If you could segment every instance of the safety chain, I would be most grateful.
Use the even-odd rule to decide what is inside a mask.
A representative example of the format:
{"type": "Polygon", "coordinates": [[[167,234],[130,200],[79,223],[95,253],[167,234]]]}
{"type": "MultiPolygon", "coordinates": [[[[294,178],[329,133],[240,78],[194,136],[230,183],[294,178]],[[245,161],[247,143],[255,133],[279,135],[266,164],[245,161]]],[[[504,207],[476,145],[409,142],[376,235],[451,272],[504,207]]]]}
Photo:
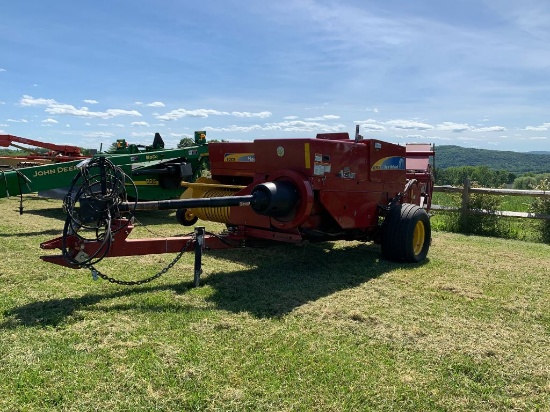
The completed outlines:
{"type": "Polygon", "coordinates": [[[164,268],[160,271],[148,278],[136,281],[127,281],[116,279],[102,273],[96,268],[92,264],[85,266],[90,269],[94,280],[97,280],[98,277],[115,284],[129,286],[134,286],[143,284],[148,283],[160,277],[166,273],[180,260],[183,255],[189,248],[195,239],[193,236],[184,246],[175,258],[164,268]]]}

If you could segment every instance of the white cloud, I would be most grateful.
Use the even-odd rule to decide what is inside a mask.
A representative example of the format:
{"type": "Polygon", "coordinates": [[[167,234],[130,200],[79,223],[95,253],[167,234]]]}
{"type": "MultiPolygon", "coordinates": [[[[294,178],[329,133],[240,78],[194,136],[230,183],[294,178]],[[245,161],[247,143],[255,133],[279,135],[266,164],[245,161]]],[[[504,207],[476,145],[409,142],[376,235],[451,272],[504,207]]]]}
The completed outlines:
{"type": "Polygon", "coordinates": [[[297,116],[287,116],[282,118],[285,120],[294,120],[300,118],[297,116]]]}
{"type": "Polygon", "coordinates": [[[155,114],[156,119],[164,121],[175,120],[186,117],[192,117],[207,118],[210,116],[229,116],[229,115],[240,118],[268,118],[273,114],[269,111],[255,112],[239,112],[235,111],[231,112],[221,111],[210,109],[201,109],[189,110],[182,108],[179,109],[173,110],[164,114],[155,114]]]}
{"type": "Polygon", "coordinates": [[[145,122],[146,121],[142,121],[140,122],[133,122],[132,121],[131,126],[136,127],[149,127],[149,123],[145,122]]]}
{"type": "Polygon", "coordinates": [[[365,109],[364,110],[364,111],[376,113],[379,113],[379,109],[377,108],[367,108],[365,109]]]}
{"type": "Polygon", "coordinates": [[[88,104],[98,104],[99,102],[95,100],[89,99],[84,100],[82,101],[88,104]]]}
{"type": "Polygon", "coordinates": [[[473,129],[473,131],[478,132],[499,132],[504,131],[507,129],[505,127],[501,126],[491,126],[489,127],[485,127],[477,128],[473,129]]]}
{"type": "Polygon", "coordinates": [[[267,124],[263,130],[278,130],[290,132],[337,132],[342,130],[346,128],[346,126],[341,124],[332,126],[320,123],[294,120],[295,121],[290,121],[275,123],[267,124]]]}
{"type": "Polygon", "coordinates": [[[444,122],[442,123],[437,125],[437,129],[442,131],[461,132],[472,130],[472,127],[467,124],[456,123],[452,122],[444,122]]]}
{"type": "Polygon", "coordinates": [[[334,115],[325,115],[321,116],[312,118],[307,118],[304,120],[309,121],[316,121],[331,120],[335,120],[340,118],[340,116],[334,115]]]}
{"type": "Polygon", "coordinates": [[[371,123],[360,123],[361,131],[372,132],[379,132],[386,131],[386,127],[384,125],[371,123]]]}
{"type": "Polygon", "coordinates": [[[165,104],[159,101],[157,101],[147,104],[148,107],[165,107],[165,104]]]}
{"type": "Polygon", "coordinates": [[[448,137],[434,136],[427,136],[426,139],[431,140],[452,140],[452,139],[448,137]]]}
{"type": "Polygon", "coordinates": [[[46,118],[48,119],[42,120],[42,123],[53,124],[57,124],[58,122],[57,120],[50,118],[46,118]]]}
{"type": "Polygon", "coordinates": [[[415,121],[403,120],[392,120],[384,123],[389,126],[395,129],[404,130],[430,130],[434,127],[428,124],[415,121]]]}
{"type": "Polygon", "coordinates": [[[114,117],[121,116],[132,116],[141,117],[140,113],[134,110],[112,109],[108,109],[103,112],[91,112],[87,107],[75,108],[74,106],[65,104],[58,104],[49,107],[44,110],[48,113],[60,115],[70,115],[78,117],[109,119],[114,117]]]}
{"type": "Polygon", "coordinates": [[[457,140],[464,141],[482,141],[483,139],[476,138],[472,137],[463,136],[459,137],[458,136],[457,140]]]}
{"type": "Polygon", "coordinates": [[[430,130],[434,129],[434,127],[428,124],[416,121],[397,119],[399,120],[393,120],[382,122],[372,119],[368,119],[366,120],[358,121],[354,121],[354,123],[359,124],[361,128],[368,132],[370,131],[377,132],[386,131],[388,126],[393,129],[398,130],[417,130],[421,131],[430,130]]]}
{"type": "Polygon", "coordinates": [[[347,127],[341,124],[332,126],[314,122],[301,121],[291,120],[293,121],[288,121],[273,123],[267,123],[263,125],[240,126],[236,125],[232,125],[225,127],[205,127],[205,131],[228,132],[240,132],[263,131],[273,131],[296,132],[337,132],[345,129],[347,127]]]}
{"type": "Polygon", "coordinates": [[[407,135],[403,138],[407,139],[418,140],[422,139],[426,139],[426,137],[422,135],[418,134],[415,134],[411,135],[407,135]]]}
{"type": "Polygon", "coordinates": [[[181,108],[182,109],[176,109],[162,115],[156,115],[156,119],[166,121],[171,120],[175,120],[186,117],[192,117],[207,118],[211,115],[229,115],[229,112],[222,112],[215,110],[207,109],[203,109],[189,110],[181,108]]]}
{"type": "Polygon", "coordinates": [[[27,123],[29,122],[25,119],[21,119],[17,120],[18,119],[13,119],[9,118],[11,119],[6,119],[6,121],[14,123],[27,123]]]}
{"type": "Polygon", "coordinates": [[[133,132],[129,135],[133,138],[145,138],[145,137],[149,138],[153,135],[149,132],[133,132]]]}
{"type": "Polygon", "coordinates": [[[36,98],[36,99],[28,95],[24,95],[20,102],[21,106],[46,106],[45,111],[50,114],[61,115],[70,115],[78,117],[107,119],[119,116],[134,116],[141,117],[140,113],[134,110],[114,109],[108,109],[103,112],[95,112],[91,111],[86,107],[77,108],[72,105],[59,103],[53,99],[36,98]]]}
{"type": "Polygon", "coordinates": [[[84,134],[85,137],[94,138],[111,138],[115,136],[114,134],[107,132],[94,132],[90,133],[84,134]]]}
{"type": "Polygon", "coordinates": [[[543,123],[542,125],[536,126],[527,126],[525,129],[525,130],[530,131],[545,131],[550,130],[550,123],[543,123]]]}
{"type": "Polygon", "coordinates": [[[254,113],[248,112],[237,112],[235,111],[230,113],[232,116],[244,118],[243,117],[249,118],[254,117],[263,118],[267,118],[271,116],[273,114],[270,112],[266,111],[254,113]]]}
{"type": "Polygon", "coordinates": [[[541,136],[537,136],[535,137],[530,137],[529,140],[546,140],[547,138],[548,137],[541,136]]]}
{"type": "Polygon", "coordinates": [[[262,130],[267,130],[262,127],[263,126],[257,125],[249,126],[245,126],[229,125],[231,126],[223,127],[204,127],[205,131],[227,132],[248,132],[262,130]]]}
{"type": "Polygon", "coordinates": [[[0,68],[0,72],[6,72],[7,70],[3,68],[0,68]]]}
{"type": "Polygon", "coordinates": [[[328,103],[323,103],[322,106],[305,107],[304,109],[307,110],[326,110],[327,106],[328,108],[328,103]]]}
{"type": "Polygon", "coordinates": [[[49,99],[39,98],[36,99],[31,96],[27,95],[23,95],[23,96],[20,101],[21,106],[36,106],[47,105],[45,106],[54,105],[58,103],[53,99],[49,99]]]}

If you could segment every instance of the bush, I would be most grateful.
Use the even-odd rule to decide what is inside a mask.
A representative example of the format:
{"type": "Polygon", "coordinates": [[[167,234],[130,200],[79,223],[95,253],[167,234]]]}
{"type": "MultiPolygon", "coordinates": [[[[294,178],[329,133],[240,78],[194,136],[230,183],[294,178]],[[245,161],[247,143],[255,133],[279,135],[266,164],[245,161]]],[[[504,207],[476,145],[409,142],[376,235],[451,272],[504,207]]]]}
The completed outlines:
{"type": "Polygon", "coordinates": [[[483,210],[490,213],[483,215],[478,215],[470,212],[466,219],[461,220],[461,232],[472,234],[498,237],[502,235],[502,230],[499,217],[495,213],[499,210],[501,202],[501,198],[497,196],[484,194],[472,193],[470,195],[468,207],[471,211],[479,210],[483,210]]]}
{"type": "MultiPolygon", "coordinates": [[[[546,197],[541,197],[534,200],[531,207],[533,212],[548,215],[550,215],[550,198],[546,197]]],[[[550,243],[550,220],[541,220],[540,226],[541,236],[541,240],[545,243],[550,243]]],[[[539,185],[536,186],[536,190],[541,190],[546,192],[550,192],[550,179],[545,179],[540,181],[539,185]]]]}
{"type": "Polygon", "coordinates": [[[529,174],[516,178],[513,183],[513,188],[521,190],[533,190],[538,186],[540,182],[546,179],[550,180],[550,174],[546,173],[547,174],[529,174]]]}

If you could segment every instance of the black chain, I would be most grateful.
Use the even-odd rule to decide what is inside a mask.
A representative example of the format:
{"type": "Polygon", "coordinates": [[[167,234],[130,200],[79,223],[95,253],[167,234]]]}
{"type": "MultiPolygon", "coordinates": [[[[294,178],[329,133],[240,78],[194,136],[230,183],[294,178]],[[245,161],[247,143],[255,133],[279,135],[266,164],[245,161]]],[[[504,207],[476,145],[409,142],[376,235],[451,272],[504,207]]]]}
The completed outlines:
{"type": "Polygon", "coordinates": [[[85,266],[91,270],[94,281],[98,277],[115,284],[129,286],[134,286],[143,284],[148,283],[160,277],[166,273],[180,260],[183,255],[189,248],[195,239],[191,238],[184,246],[175,258],[164,268],[160,271],[153,275],[147,278],[141,280],[135,281],[127,281],[116,279],[107,275],[106,275],[101,272],[91,264],[85,266]]]}

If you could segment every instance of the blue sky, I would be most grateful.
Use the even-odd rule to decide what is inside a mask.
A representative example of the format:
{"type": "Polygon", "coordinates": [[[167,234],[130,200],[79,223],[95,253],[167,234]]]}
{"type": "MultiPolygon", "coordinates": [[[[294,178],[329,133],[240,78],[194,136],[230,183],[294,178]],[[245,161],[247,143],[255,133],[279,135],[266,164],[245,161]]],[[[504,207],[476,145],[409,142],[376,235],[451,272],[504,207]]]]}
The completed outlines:
{"type": "Polygon", "coordinates": [[[88,2],[25,0],[1,2],[0,13],[0,132],[49,142],[74,144],[88,148],[104,148],[119,138],[150,145],[155,132],[160,132],[168,147],[175,147],[181,138],[191,136],[194,130],[206,130],[208,138],[244,141],[262,138],[314,137],[317,132],[346,131],[353,134],[358,123],[364,136],[398,143],[419,142],[513,151],[550,150],[550,2],[546,0],[417,0],[413,1],[379,0],[281,0],[274,2],[243,0],[205,0],[201,2],[178,0],[97,0],[88,2]]]}

